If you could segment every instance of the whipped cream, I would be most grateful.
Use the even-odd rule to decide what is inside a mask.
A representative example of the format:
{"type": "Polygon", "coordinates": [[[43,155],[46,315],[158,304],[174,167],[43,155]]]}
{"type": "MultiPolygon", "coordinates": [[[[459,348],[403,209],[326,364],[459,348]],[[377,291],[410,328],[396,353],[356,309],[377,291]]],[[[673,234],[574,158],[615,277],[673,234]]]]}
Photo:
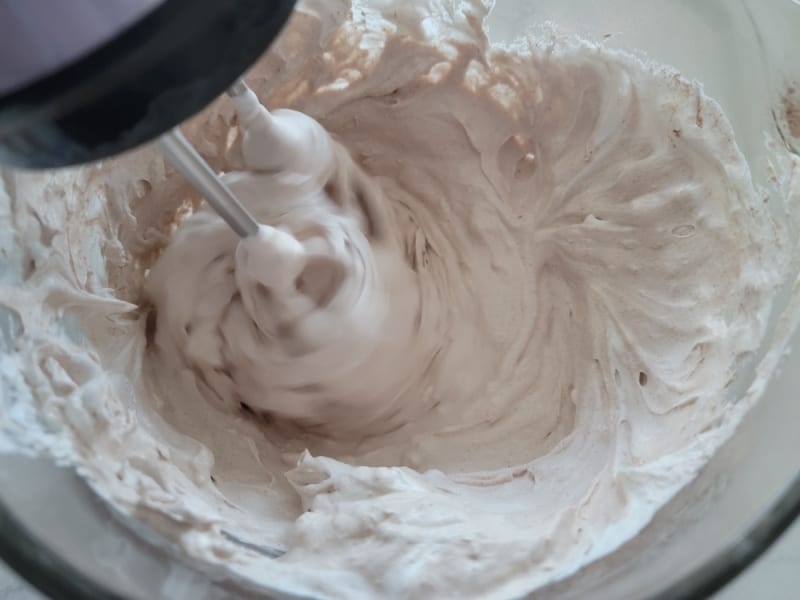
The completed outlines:
{"type": "Polygon", "coordinates": [[[241,410],[268,420],[284,417],[303,427],[323,429],[328,435],[363,434],[408,423],[415,403],[400,397],[410,381],[427,366],[426,345],[419,338],[419,292],[414,274],[398,244],[381,191],[313,119],[295,111],[280,110],[270,116],[251,93],[236,99],[242,133],[242,152],[246,171],[229,173],[223,179],[263,225],[257,234],[240,241],[217,216],[204,210],[182,222],[169,247],[151,270],[145,290],[153,306],[154,350],[170,375],[184,371],[209,401],[227,409],[241,410]]]}
{"type": "Polygon", "coordinates": [[[289,156],[260,147],[258,128],[244,119],[241,136],[230,101],[221,101],[186,126],[187,134],[265,226],[257,237],[240,242],[152,152],[143,151],[100,166],[42,175],[4,174],[5,213],[20,232],[18,243],[4,242],[14,265],[0,288],[0,303],[19,316],[21,331],[1,373],[21,398],[0,428],[4,445],[41,452],[76,467],[102,497],[178,543],[189,556],[218,565],[270,592],[325,597],[515,597],[567,576],[630,540],[689,481],[733,430],[749,405],[742,380],[762,356],[770,310],[781,286],[796,279],[789,236],[755,187],[721,108],[676,72],[584,41],[556,36],[493,47],[481,27],[488,8],[475,2],[305,2],[273,50],[249,73],[248,82],[269,107],[294,109],[315,118],[334,139],[294,112],[320,154],[289,156]]]}

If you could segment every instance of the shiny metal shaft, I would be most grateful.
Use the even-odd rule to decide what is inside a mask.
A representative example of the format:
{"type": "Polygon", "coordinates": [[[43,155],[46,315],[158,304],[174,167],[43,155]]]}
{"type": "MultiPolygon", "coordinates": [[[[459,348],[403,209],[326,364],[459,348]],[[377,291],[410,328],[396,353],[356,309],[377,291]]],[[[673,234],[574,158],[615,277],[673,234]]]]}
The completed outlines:
{"type": "Polygon", "coordinates": [[[177,127],[157,140],[157,144],[163,154],[170,162],[202,195],[212,207],[241,238],[257,234],[259,225],[253,216],[199,154],[177,127]]]}

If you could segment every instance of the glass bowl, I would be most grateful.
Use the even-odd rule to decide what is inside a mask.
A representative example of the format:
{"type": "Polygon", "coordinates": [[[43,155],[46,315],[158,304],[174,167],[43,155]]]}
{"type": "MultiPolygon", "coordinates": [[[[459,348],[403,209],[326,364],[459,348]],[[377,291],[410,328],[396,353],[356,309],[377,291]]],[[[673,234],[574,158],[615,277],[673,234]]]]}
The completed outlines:
{"type": "MultiPolygon", "coordinates": [[[[775,321],[770,336],[787,346],[780,367],[738,429],[692,483],[659,512],[646,529],[611,555],[592,564],[567,579],[533,592],[531,598],[702,598],[710,594],[738,575],[788,527],[800,511],[800,404],[796,395],[800,382],[800,351],[800,334],[788,336],[794,325],[775,321]]],[[[738,143],[760,188],[775,193],[778,180],[800,192],[800,177],[792,184],[784,175],[800,158],[800,4],[797,0],[524,0],[498,0],[487,22],[491,39],[505,41],[551,20],[561,30],[636,52],[679,69],[687,76],[703,82],[707,94],[719,101],[735,128],[738,143]]],[[[46,594],[61,598],[191,598],[258,597],[261,592],[204,565],[192,564],[156,535],[135,534],[123,518],[93,495],[76,474],[44,460],[4,453],[0,446],[0,557],[46,594]]],[[[8,351],[21,331],[13,313],[0,311],[0,347],[8,351]]],[[[800,299],[800,288],[785,290],[783,302],[800,299]]]]}

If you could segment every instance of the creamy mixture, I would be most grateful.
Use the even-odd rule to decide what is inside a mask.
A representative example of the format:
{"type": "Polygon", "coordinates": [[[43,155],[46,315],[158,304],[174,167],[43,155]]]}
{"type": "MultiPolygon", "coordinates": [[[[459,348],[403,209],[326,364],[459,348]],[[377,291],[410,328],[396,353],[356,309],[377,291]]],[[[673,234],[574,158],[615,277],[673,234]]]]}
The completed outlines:
{"type": "Polygon", "coordinates": [[[15,353],[4,358],[4,383],[20,397],[1,424],[3,446],[26,447],[75,466],[101,496],[178,543],[185,552],[273,589],[322,597],[512,597],[565,577],[631,539],[693,477],[734,428],[746,406],[735,394],[737,372],[762,346],[773,297],[791,275],[789,242],[756,189],[722,110],[699,87],[670,69],[568,37],[523,40],[511,47],[491,47],[482,28],[484,2],[359,2],[307,2],[270,53],[247,77],[266,105],[303,112],[275,112],[298,136],[278,149],[252,98],[241,99],[237,119],[230,100],[221,100],[187,126],[187,133],[263,224],[258,236],[241,241],[149,150],[78,171],[4,175],[5,217],[19,232],[0,291],[0,303],[21,319],[15,353]]]}

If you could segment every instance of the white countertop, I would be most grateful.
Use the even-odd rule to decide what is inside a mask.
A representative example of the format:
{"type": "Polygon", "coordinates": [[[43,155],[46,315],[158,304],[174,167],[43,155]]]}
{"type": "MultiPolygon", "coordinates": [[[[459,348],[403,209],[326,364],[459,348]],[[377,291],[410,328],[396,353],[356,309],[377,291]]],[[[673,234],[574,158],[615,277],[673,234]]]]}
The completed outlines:
{"type": "MultiPolygon", "coordinates": [[[[750,600],[754,598],[763,598],[771,600],[795,600],[800,597],[800,520],[754,565],[716,596],[714,600],[750,600]]],[[[43,600],[42,596],[0,563],[0,600],[43,600]]]]}

